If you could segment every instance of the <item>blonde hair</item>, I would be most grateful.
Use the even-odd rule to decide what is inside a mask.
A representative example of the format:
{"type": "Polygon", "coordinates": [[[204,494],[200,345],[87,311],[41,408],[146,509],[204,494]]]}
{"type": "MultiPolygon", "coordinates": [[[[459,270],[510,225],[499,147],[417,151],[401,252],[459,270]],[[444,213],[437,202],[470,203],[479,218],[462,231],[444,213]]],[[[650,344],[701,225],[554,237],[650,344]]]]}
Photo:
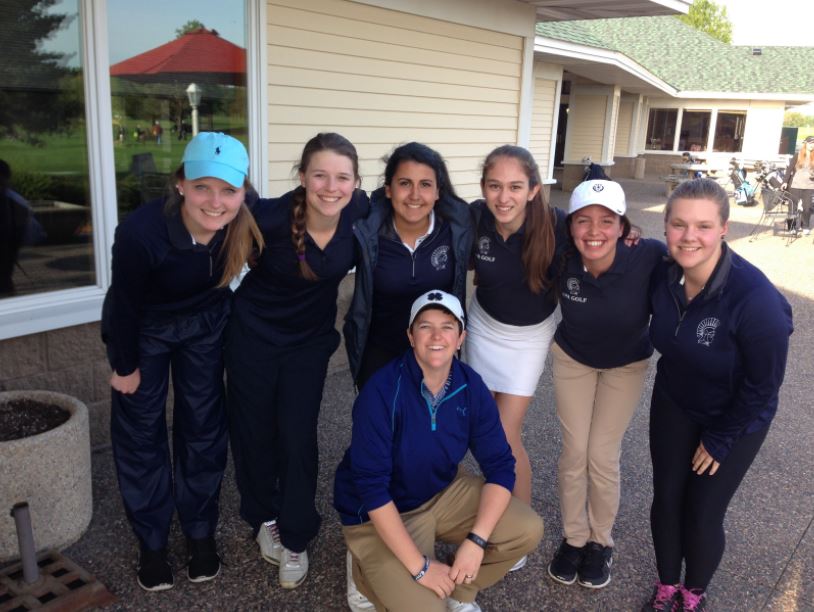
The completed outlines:
{"type": "MultiPolygon", "coordinates": [[[[223,246],[220,252],[219,259],[224,262],[224,270],[217,288],[227,287],[235,277],[239,275],[253,250],[257,249],[257,255],[262,252],[264,245],[264,240],[261,232],[244,199],[235,217],[226,227],[226,233],[223,246]]],[[[171,213],[178,212],[185,198],[174,188],[177,181],[185,180],[183,164],[174,174],[170,189],[170,193],[165,204],[165,211],[171,213]]],[[[249,181],[245,178],[243,186],[247,196],[256,196],[256,192],[249,181]]]]}

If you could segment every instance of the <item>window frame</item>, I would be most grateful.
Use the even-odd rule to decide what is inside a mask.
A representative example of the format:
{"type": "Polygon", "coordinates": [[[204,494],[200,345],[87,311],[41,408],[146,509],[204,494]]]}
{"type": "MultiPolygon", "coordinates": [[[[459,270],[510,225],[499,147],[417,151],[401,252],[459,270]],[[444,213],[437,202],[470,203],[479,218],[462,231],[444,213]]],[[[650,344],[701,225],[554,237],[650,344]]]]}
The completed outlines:
{"type": "MultiPolygon", "coordinates": [[[[113,125],[110,88],[107,17],[107,0],[79,0],[79,14],[84,87],[89,179],[96,283],[88,286],[0,299],[0,340],[99,321],[103,299],[111,281],[111,248],[118,219],[113,140],[109,126],[113,125]]],[[[266,9],[264,0],[244,0],[246,17],[247,85],[250,167],[250,176],[261,189],[267,184],[268,168],[267,132],[268,126],[265,100],[266,82],[265,65],[266,46],[265,17],[266,9]]]]}

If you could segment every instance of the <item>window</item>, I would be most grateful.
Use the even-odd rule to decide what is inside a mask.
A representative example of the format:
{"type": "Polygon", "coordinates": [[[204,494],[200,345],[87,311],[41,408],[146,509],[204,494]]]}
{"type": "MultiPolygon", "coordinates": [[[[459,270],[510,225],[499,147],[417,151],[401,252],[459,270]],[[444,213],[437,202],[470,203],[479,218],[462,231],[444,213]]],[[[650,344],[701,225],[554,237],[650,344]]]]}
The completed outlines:
{"type": "Polygon", "coordinates": [[[746,112],[718,111],[714,140],[713,150],[717,152],[742,152],[742,147],[746,116],[746,112]]]}
{"type": "Polygon", "coordinates": [[[677,109],[650,109],[647,131],[647,137],[645,148],[649,150],[673,150],[673,145],[678,113],[677,109]]]}
{"type": "Polygon", "coordinates": [[[4,32],[4,60],[0,65],[0,176],[0,299],[66,289],[95,285],[94,237],[88,163],[88,132],[86,128],[85,79],[79,30],[79,0],[59,0],[53,4],[7,3],[3,10],[13,13],[4,32]]]}
{"type": "Polygon", "coordinates": [[[691,111],[685,110],[682,117],[678,149],[682,151],[705,151],[707,148],[707,144],[710,126],[711,112],[707,111],[691,111]]]}

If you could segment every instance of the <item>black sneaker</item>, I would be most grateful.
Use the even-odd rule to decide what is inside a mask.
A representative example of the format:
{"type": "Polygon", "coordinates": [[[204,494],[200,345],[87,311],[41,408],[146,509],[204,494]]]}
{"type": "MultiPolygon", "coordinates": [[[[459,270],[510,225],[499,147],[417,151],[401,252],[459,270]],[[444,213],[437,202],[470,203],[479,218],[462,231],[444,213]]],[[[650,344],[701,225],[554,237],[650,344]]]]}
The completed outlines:
{"type": "Polygon", "coordinates": [[[187,542],[189,558],[187,569],[188,579],[192,582],[203,582],[213,579],[220,573],[221,565],[221,561],[217,552],[215,539],[212,537],[197,539],[188,538],[187,542]]]}
{"type": "Polygon", "coordinates": [[[174,578],[172,569],[167,560],[167,549],[153,550],[142,548],[140,552],[137,579],[139,586],[146,591],[161,591],[171,589],[174,585],[174,578]]]}
{"type": "Polygon", "coordinates": [[[577,575],[578,569],[582,563],[585,547],[578,548],[568,544],[565,538],[563,539],[554,557],[548,566],[548,573],[553,580],[569,586],[575,582],[577,575]]]}
{"type": "Polygon", "coordinates": [[[603,546],[595,542],[590,542],[586,544],[584,557],[578,569],[578,580],[580,585],[589,588],[601,588],[607,585],[611,581],[610,570],[612,563],[612,547],[607,546],[603,546]]]}

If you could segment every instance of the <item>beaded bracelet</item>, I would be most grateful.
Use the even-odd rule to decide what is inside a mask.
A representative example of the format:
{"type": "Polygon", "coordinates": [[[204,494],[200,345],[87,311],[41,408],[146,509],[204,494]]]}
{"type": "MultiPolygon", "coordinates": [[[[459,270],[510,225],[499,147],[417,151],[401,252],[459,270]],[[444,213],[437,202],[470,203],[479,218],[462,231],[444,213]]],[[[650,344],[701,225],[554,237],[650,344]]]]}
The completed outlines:
{"type": "Polygon", "coordinates": [[[413,576],[413,580],[417,582],[426,574],[430,566],[430,562],[429,558],[425,555],[423,555],[424,560],[424,564],[421,570],[417,574],[413,576]]]}

